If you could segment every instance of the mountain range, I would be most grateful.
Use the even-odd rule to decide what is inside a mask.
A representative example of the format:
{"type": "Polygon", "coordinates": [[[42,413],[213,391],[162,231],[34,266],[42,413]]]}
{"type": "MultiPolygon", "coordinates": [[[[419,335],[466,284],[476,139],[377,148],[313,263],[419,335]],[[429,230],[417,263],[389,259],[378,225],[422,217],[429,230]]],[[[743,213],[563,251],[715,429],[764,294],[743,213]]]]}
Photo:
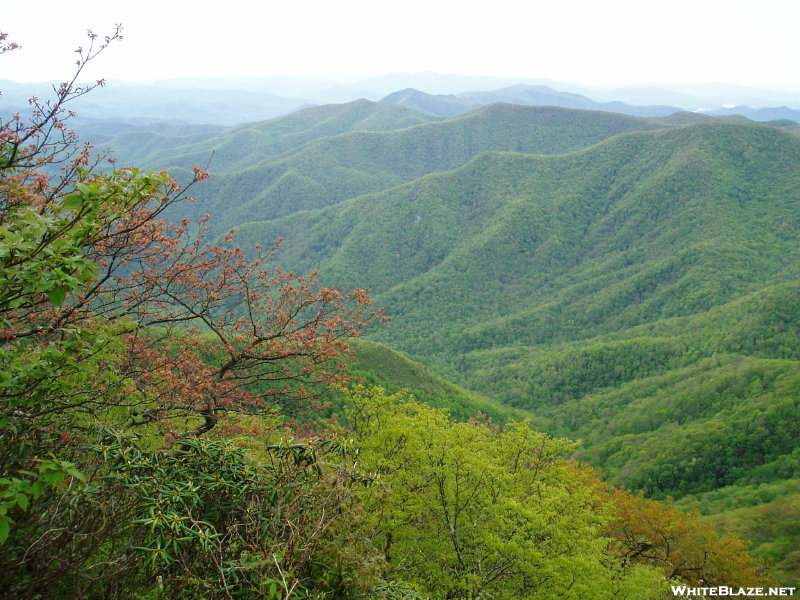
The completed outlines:
{"type": "Polygon", "coordinates": [[[393,93],[383,98],[381,102],[410,106],[424,112],[445,117],[455,116],[486,105],[501,102],[523,105],[553,106],[605,111],[646,117],[653,116],[664,116],[681,111],[678,107],[661,105],[647,106],[634,106],[619,102],[597,102],[583,95],[557,91],[547,86],[534,86],[519,84],[513,86],[492,91],[476,91],[453,95],[432,95],[410,88],[393,93]]]}
{"type": "MultiPolygon", "coordinates": [[[[76,100],[72,105],[79,113],[97,119],[114,119],[134,123],[157,121],[171,123],[232,125],[282,116],[308,106],[349,102],[358,99],[402,103],[438,116],[453,116],[496,102],[603,110],[641,116],[663,116],[678,110],[703,111],[718,114],[739,114],[758,121],[786,118],[797,121],[800,92],[778,91],[719,84],[661,87],[656,85],[608,90],[543,79],[513,79],[452,75],[423,72],[391,74],[352,81],[315,80],[284,77],[226,79],[183,79],[147,82],[112,81],[92,94],[76,100]]],[[[0,110],[4,114],[27,110],[30,96],[47,97],[54,83],[25,84],[0,80],[4,100],[0,110]]]]}
{"type": "Polygon", "coordinates": [[[369,380],[393,379],[392,387],[415,386],[434,403],[453,406],[455,415],[488,410],[501,420],[514,410],[550,434],[582,440],[576,456],[602,469],[608,481],[699,509],[754,541],[754,553],[772,562],[785,582],[800,576],[798,480],[800,476],[800,247],[800,135],[791,120],[767,124],[688,111],[648,118],[598,110],[491,103],[447,119],[412,105],[420,100],[454,108],[464,95],[426,96],[407,91],[382,102],[360,101],[308,108],[277,119],[221,129],[177,126],[156,130],[124,124],[86,123],[87,132],[121,157],[154,168],[169,168],[179,177],[194,164],[210,165],[213,179],[195,188],[194,216],[212,214],[212,236],[233,228],[243,249],[285,237],[275,265],[297,272],[319,269],[325,282],[345,287],[368,287],[393,320],[370,336],[388,346],[363,344],[357,369],[369,380]],[[466,392],[423,372],[408,357],[473,392],[466,392]]]}

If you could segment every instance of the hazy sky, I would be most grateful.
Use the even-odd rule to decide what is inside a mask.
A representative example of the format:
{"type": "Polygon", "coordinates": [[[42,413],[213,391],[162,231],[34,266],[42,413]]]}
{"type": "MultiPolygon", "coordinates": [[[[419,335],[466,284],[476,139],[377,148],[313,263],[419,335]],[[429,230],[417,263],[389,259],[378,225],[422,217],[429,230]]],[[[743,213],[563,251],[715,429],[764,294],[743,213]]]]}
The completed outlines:
{"type": "Polygon", "coordinates": [[[658,3],[647,0],[497,0],[479,3],[462,0],[314,0],[273,2],[269,0],[219,0],[215,2],[174,0],[88,0],[23,2],[4,0],[0,16],[0,28],[24,49],[0,57],[0,80],[37,81],[65,78],[74,57],[70,51],[82,43],[87,27],[104,34],[118,21],[124,25],[124,41],[109,49],[89,74],[93,78],[140,80],[180,77],[297,75],[312,76],[339,74],[365,75],[428,70],[444,73],[540,78],[606,86],[651,82],[685,83],[726,82],[800,90],[800,0],[673,0],[658,3]]]}

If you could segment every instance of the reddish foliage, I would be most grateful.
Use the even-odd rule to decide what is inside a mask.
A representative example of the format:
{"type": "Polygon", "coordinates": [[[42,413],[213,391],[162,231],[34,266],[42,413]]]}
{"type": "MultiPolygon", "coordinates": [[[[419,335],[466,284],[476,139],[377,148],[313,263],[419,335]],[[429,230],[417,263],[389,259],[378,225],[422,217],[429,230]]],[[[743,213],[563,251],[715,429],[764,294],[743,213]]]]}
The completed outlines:
{"type": "Polygon", "coordinates": [[[185,227],[168,227],[153,236],[137,258],[136,268],[129,275],[114,277],[108,303],[123,303],[128,314],[144,327],[128,337],[125,373],[133,379],[150,408],[140,414],[141,423],[201,414],[205,422],[190,433],[199,434],[214,426],[218,414],[232,411],[257,412],[274,410],[276,403],[284,408],[315,397],[315,390],[345,379],[346,339],[357,335],[379,317],[380,311],[370,310],[371,302],[366,290],[343,291],[319,286],[316,272],[307,277],[263,268],[263,263],[277,250],[277,245],[266,253],[259,252],[255,258],[246,258],[240,249],[204,243],[202,235],[190,244],[184,243],[185,227]]]}
{"type": "MultiPolygon", "coordinates": [[[[315,398],[322,387],[345,380],[346,341],[383,316],[371,307],[368,290],[345,291],[321,286],[316,273],[303,277],[265,266],[280,246],[277,242],[267,251],[258,246],[249,257],[235,245],[232,231],[218,244],[206,239],[206,217],[197,223],[165,221],[164,212],[187,198],[187,190],[210,175],[197,166],[192,181],[184,188],[163,173],[152,174],[121,167],[106,175],[100,168],[106,156],[92,157],[91,146],[80,144],[65,122],[73,115],[63,105],[103,83],[80,87],[75,84],[84,66],[121,34],[119,28],[96,48],[96,36],[90,32],[88,49],[79,49],[76,73],[72,80],[54,87],[54,100],[31,99],[31,114],[25,118],[17,114],[0,124],[0,227],[19,219],[26,210],[51,219],[52,225],[28,252],[3,257],[0,266],[19,275],[10,282],[0,304],[0,342],[42,348],[63,342],[68,333],[113,325],[124,338],[124,355],[107,366],[116,376],[102,381],[95,375],[80,393],[63,398],[34,399],[41,381],[31,381],[26,389],[13,393],[30,396],[24,416],[32,417],[79,408],[95,411],[104,406],[123,406],[132,409],[132,426],[158,422],[170,436],[200,435],[215,426],[220,416],[229,412],[269,412],[315,398]],[[66,257],[58,269],[65,280],[80,281],[69,289],[31,292],[31,271],[44,256],[60,256],[66,257]],[[75,257],[93,265],[88,276],[66,262],[75,257]]],[[[94,352],[83,349],[51,369],[50,378],[66,377],[94,352]]],[[[1,35],[0,50],[14,49],[1,35]]]]}

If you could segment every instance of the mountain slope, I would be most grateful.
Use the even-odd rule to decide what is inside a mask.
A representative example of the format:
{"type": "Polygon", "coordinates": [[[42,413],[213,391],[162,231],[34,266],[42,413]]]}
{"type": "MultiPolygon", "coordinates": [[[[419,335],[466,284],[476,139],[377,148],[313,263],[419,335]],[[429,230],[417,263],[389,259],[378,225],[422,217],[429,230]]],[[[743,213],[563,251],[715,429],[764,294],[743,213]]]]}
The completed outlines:
{"type": "Polygon", "coordinates": [[[559,91],[545,85],[535,85],[518,84],[495,90],[463,92],[457,95],[429,94],[413,88],[409,88],[392,93],[380,100],[381,103],[404,105],[433,115],[444,116],[453,116],[494,103],[508,103],[529,106],[551,106],[576,109],[604,111],[646,117],[657,117],[669,115],[681,109],[671,106],[633,106],[620,102],[597,102],[583,95],[559,91]]]}
{"type": "Polygon", "coordinates": [[[462,388],[438,376],[425,367],[387,346],[364,339],[358,339],[349,343],[354,352],[354,359],[349,371],[352,376],[368,385],[379,385],[391,393],[405,389],[414,395],[417,399],[437,408],[446,408],[454,419],[465,420],[482,414],[497,422],[502,422],[512,418],[519,420],[531,416],[526,411],[510,408],[488,398],[462,388]]]}
{"type": "Polygon", "coordinates": [[[638,116],[652,117],[665,116],[681,110],[677,107],[660,105],[654,106],[632,106],[619,101],[607,102],[597,102],[583,95],[559,91],[547,86],[535,86],[519,84],[498,90],[483,92],[471,92],[458,95],[461,99],[473,103],[486,104],[494,102],[506,102],[525,105],[539,105],[556,106],[589,110],[598,110],[638,116]]]}
{"type": "MultiPolygon", "coordinates": [[[[768,129],[704,125],[675,131],[627,135],[573,156],[548,158],[497,157],[507,169],[500,176],[506,187],[489,194],[502,201],[491,225],[461,242],[438,267],[385,293],[387,304],[409,306],[394,326],[402,330],[405,323],[425,323],[426,301],[458,292],[457,308],[450,309],[462,332],[466,323],[477,322],[476,329],[466,334],[455,332],[451,344],[460,347],[488,347],[496,337],[524,344],[585,336],[592,331],[612,330],[663,317],[695,312],[778,277],[788,278],[797,274],[798,253],[792,238],[797,230],[798,147],[795,140],[768,129]],[[748,161],[741,152],[751,152],[765,162],[748,161]]],[[[414,335],[410,344],[426,344],[428,352],[446,351],[448,340],[438,335],[434,346],[414,335]]],[[[499,170],[487,164],[482,181],[499,170]]],[[[488,200],[477,191],[475,201],[485,206],[488,200]]],[[[421,223],[432,217],[419,211],[421,223]]]]}
{"type": "Polygon", "coordinates": [[[272,219],[298,211],[332,205],[346,199],[382,190],[430,173],[459,167],[481,152],[489,150],[508,150],[531,153],[560,153],[585,147],[622,132],[663,128],[663,124],[624,115],[542,107],[525,107],[497,104],[454,119],[388,132],[355,132],[316,140],[261,162],[243,171],[213,177],[200,193],[205,202],[196,209],[220,217],[220,227],[229,228],[246,222],[272,219]]]}
{"type": "Polygon", "coordinates": [[[451,94],[430,94],[411,88],[407,88],[388,95],[379,101],[384,104],[389,104],[407,106],[428,114],[445,117],[453,117],[480,107],[480,103],[467,101],[451,94]]]}
{"type": "MultiPolygon", "coordinates": [[[[268,157],[280,154],[316,139],[356,131],[389,131],[438,120],[433,117],[406,107],[385,105],[364,100],[357,100],[343,104],[316,106],[299,110],[288,115],[264,121],[249,123],[226,129],[215,136],[188,143],[181,147],[156,148],[141,159],[151,168],[172,167],[190,168],[197,164],[204,165],[209,164],[214,174],[240,170],[262,161],[268,157]]],[[[119,148],[114,144],[115,151],[119,148]]]]}
{"type": "MultiPolygon", "coordinates": [[[[751,486],[779,486],[800,474],[800,375],[800,246],[800,138],[789,129],[687,114],[650,120],[596,112],[499,104],[450,120],[385,132],[353,132],[312,140],[241,171],[219,176],[199,192],[198,211],[215,213],[222,227],[236,226],[241,247],[286,237],[277,265],[299,273],[319,269],[326,283],[348,287],[371,287],[376,304],[386,306],[393,323],[372,334],[455,381],[510,406],[533,413],[538,426],[552,433],[582,439],[581,457],[602,468],[612,482],[643,490],[653,497],[682,496],[714,511],[709,494],[735,495],[751,486]]],[[[361,367],[369,380],[395,387],[433,381],[414,366],[391,372],[398,361],[386,347],[367,347],[361,367]]],[[[462,417],[482,404],[438,382],[426,388],[432,402],[455,406],[462,417]]]]}
{"type": "Polygon", "coordinates": [[[502,153],[484,154],[457,171],[425,177],[380,194],[356,199],[319,212],[304,212],[283,220],[252,223],[239,228],[245,242],[287,237],[284,260],[298,270],[316,264],[336,283],[374,287],[381,302],[395,310],[395,320],[388,337],[417,356],[443,355],[511,343],[529,345],[586,337],[667,317],[697,312],[768,283],[796,276],[799,262],[794,236],[799,228],[797,206],[800,150],[797,138],[771,127],[710,123],[669,130],[627,134],[574,154],[549,157],[502,153]]]}
{"type": "Polygon", "coordinates": [[[788,120],[796,123],[800,122],[800,110],[790,108],[786,106],[763,108],[754,108],[747,106],[735,106],[737,107],[715,109],[709,112],[715,115],[722,115],[735,114],[743,116],[756,121],[788,120]]]}
{"type": "MultiPolygon", "coordinates": [[[[555,417],[554,407],[670,369],[696,368],[696,362],[719,353],[740,353],[749,335],[768,343],[756,322],[741,315],[717,322],[685,325],[689,331],[711,331],[728,341],[714,345],[714,336],[687,338],[668,331],[665,319],[700,314],[779,281],[793,281],[800,273],[800,251],[795,243],[800,226],[800,144],[797,138],[772,127],[711,122],[672,130],[625,134],[574,154],[549,157],[487,152],[456,171],[431,175],[380,194],[359,198],[319,211],[302,212],[277,221],[246,225],[239,234],[244,242],[286,235],[285,266],[304,271],[316,263],[334,284],[374,287],[378,303],[388,307],[394,323],[376,335],[415,355],[440,364],[471,387],[517,406],[533,409],[559,433],[582,436],[582,429],[564,425],[575,417],[555,417]],[[637,326],[654,328],[628,334],[637,326]]],[[[776,351],[761,358],[781,360],[792,357],[792,344],[783,340],[776,351]]]]}
{"type": "Polygon", "coordinates": [[[149,161],[152,154],[160,152],[166,154],[180,153],[188,145],[201,144],[221,134],[227,127],[212,125],[183,125],[157,121],[139,120],[120,121],[110,120],[90,120],[77,118],[72,124],[80,136],[100,151],[111,150],[111,155],[124,164],[137,164],[143,161],[149,161]]]}

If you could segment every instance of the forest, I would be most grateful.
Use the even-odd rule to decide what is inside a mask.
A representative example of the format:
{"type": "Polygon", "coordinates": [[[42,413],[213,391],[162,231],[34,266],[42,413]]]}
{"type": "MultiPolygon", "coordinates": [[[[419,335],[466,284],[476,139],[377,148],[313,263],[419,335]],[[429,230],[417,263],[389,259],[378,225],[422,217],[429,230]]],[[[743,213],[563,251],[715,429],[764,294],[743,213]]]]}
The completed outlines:
{"type": "MultiPolygon", "coordinates": [[[[738,118],[640,117],[563,108],[493,104],[447,120],[402,106],[365,101],[309,108],[278,119],[228,128],[137,130],[100,121],[72,129],[71,103],[104,84],[81,84],[83,69],[119,37],[119,30],[103,39],[93,35],[79,52],[75,74],[24,113],[0,114],[0,466],[0,596],[11,598],[262,599],[670,599],[672,586],[791,586],[800,576],[797,494],[800,459],[798,231],[800,140],[792,124],[757,124],[738,118]]],[[[0,33],[0,55],[20,49],[0,33]]]]}

